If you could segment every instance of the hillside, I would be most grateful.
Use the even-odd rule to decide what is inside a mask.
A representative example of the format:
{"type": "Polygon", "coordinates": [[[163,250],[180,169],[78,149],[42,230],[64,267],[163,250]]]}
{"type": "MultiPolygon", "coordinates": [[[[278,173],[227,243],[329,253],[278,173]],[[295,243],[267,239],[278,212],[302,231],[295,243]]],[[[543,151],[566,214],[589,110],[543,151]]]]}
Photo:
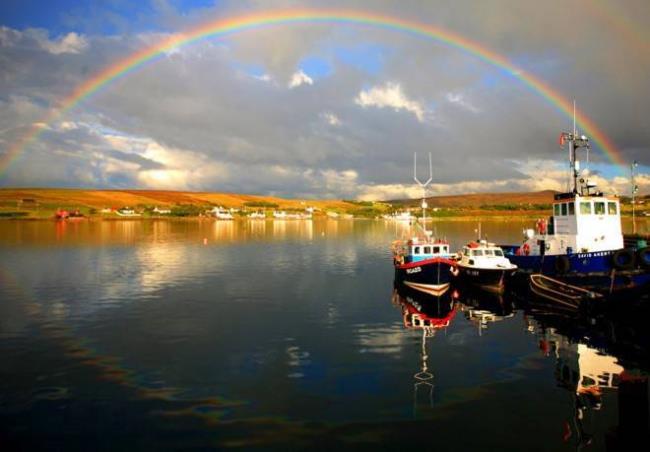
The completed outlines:
{"type": "MultiPolygon", "coordinates": [[[[554,196],[557,192],[550,190],[532,192],[494,193],[471,194],[427,197],[428,207],[478,209],[486,207],[503,206],[539,206],[551,204],[554,196]]],[[[387,202],[396,206],[410,206],[414,207],[420,204],[420,199],[410,199],[406,200],[392,200],[387,202]]]]}
{"type": "Polygon", "coordinates": [[[303,200],[241,194],[152,190],[102,190],[22,188],[18,189],[0,189],[0,204],[5,206],[10,205],[17,206],[21,204],[25,205],[32,202],[42,205],[59,205],[69,207],[77,206],[97,208],[150,205],[169,206],[184,204],[205,205],[218,205],[226,207],[241,207],[248,202],[264,202],[276,204],[281,208],[300,208],[307,204],[319,207],[343,208],[347,203],[337,200],[303,200]]]}
{"type": "MultiPolygon", "coordinates": [[[[156,190],[97,190],[75,189],[21,188],[2,188],[0,192],[0,217],[46,218],[52,216],[57,209],[79,210],[85,215],[94,215],[103,209],[130,207],[140,211],[155,207],[164,208],[172,208],[180,206],[191,206],[195,208],[194,212],[213,206],[222,206],[228,208],[241,208],[247,205],[254,209],[258,206],[288,210],[303,210],[309,206],[322,210],[332,210],[340,212],[360,213],[361,207],[357,203],[340,200],[315,200],[285,199],[276,197],[226,193],[191,192],[156,190]]],[[[380,211],[386,209],[386,205],[374,204],[372,206],[380,211]]]]}

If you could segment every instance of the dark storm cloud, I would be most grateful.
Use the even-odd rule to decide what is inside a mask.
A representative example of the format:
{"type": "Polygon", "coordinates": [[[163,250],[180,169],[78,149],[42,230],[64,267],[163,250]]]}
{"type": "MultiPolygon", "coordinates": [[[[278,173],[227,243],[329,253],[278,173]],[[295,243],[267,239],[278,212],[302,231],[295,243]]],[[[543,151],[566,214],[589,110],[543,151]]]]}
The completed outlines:
{"type": "MultiPolygon", "coordinates": [[[[191,188],[285,194],[353,195],[356,185],[410,183],[413,153],[433,152],[437,182],[512,180],[501,187],[508,188],[530,175],[522,173],[521,161],[565,158],[556,145],[557,132],[570,126],[570,121],[539,95],[512,76],[474,57],[437,42],[391,31],[365,27],[305,24],[252,30],[216,40],[204,41],[178,49],[118,80],[67,114],[67,120],[95,124],[100,132],[72,136],[47,133],[13,169],[25,181],[40,179],[41,159],[51,158],[51,152],[65,152],[66,157],[49,173],[52,180],[87,166],[97,184],[145,184],[137,172],[176,168],[167,155],[156,160],[150,149],[112,150],[101,132],[103,126],[137,139],[144,139],[178,154],[177,167],[191,188]],[[423,120],[406,108],[365,106],[356,101],[361,92],[391,84],[399,85],[405,101],[426,111],[423,120]],[[381,51],[381,70],[372,73],[337,57],[337,49],[368,44],[381,51]],[[288,83],[305,57],[321,57],[331,65],[330,74],[289,90],[288,83]],[[267,74],[265,81],[241,69],[253,64],[267,74]],[[125,164],[122,175],[111,166],[117,160],[125,164]],[[216,165],[210,172],[201,171],[210,161],[216,165]]],[[[626,19],[628,34],[585,2],[548,1],[541,4],[504,0],[485,2],[399,2],[347,2],[337,4],[442,26],[491,48],[571,98],[617,143],[627,159],[647,160],[650,137],[645,118],[650,117],[650,54],[644,25],[650,18],[647,2],[629,1],[620,17],[626,19]]],[[[64,41],[41,30],[14,30],[4,27],[0,34],[0,99],[2,103],[0,145],[6,147],[25,125],[38,120],[76,85],[106,65],[163,35],[144,32],[110,36],[77,36],[88,44],[71,53],[52,53],[64,41]]],[[[204,19],[298,4],[296,2],[230,2],[198,11],[178,12],[169,2],[154,2],[158,30],[176,31],[204,19]]],[[[331,2],[300,2],[300,6],[338,6],[331,2]]],[[[18,180],[15,174],[2,183],[18,180]]]]}

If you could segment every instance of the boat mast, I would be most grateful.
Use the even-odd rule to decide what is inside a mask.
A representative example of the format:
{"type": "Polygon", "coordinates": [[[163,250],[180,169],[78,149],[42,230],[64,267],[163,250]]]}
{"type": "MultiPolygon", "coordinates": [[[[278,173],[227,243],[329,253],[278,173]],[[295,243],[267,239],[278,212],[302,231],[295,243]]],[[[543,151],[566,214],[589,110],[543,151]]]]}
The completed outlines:
{"type": "Polygon", "coordinates": [[[635,196],[638,191],[638,187],[635,182],[635,171],[639,163],[635,160],[631,166],[631,179],[632,191],[631,195],[632,201],[632,208],[633,230],[633,234],[637,233],[636,223],[635,208],[635,196]]]}
{"type": "Polygon", "coordinates": [[[574,103],[573,126],[573,132],[562,132],[560,135],[560,146],[563,147],[565,142],[568,142],[569,146],[569,158],[573,182],[572,192],[575,194],[579,193],[578,187],[580,166],[577,157],[577,152],[579,148],[584,148],[588,151],[590,147],[589,140],[585,135],[578,135],[576,127],[576,113],[575,100],[574,103]]]}
{"type": "Polygon", "coordinates": [[[417,184],[421,187],[423,191],[421,207],[422,207],[422,227],[427,238],[430,237],[426,228],[426,210],[427,206],[426,199],[426,187],[429,185],[433,178],[431,153],[429,153],[429,177],[426,181],[422,182],[418,179],[417,172],[417,153],[414,153],[414,179],[417,184]]]}

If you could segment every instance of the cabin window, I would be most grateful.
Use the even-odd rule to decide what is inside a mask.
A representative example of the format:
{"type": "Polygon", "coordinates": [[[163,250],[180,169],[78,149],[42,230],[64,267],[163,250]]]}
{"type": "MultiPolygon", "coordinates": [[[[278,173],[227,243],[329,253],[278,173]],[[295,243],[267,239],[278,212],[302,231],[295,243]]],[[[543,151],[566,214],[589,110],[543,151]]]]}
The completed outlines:
{"type": "Polygon", "coordinates": [[[573,203],[569,203],[568,206],[568,214],[571,216],[575,215],[575,204],[573,203]]]}
{"type": "Polygon", "coordinates": [[[594,213],[597,215],[604,215],[605,213],[605,203],[603,202],[594,202],[594,213]]]}
{"type": "Polygon", "coordinates": [[[555,204],[554,207],[554,214],[555,216],[559,216],[560,214],[560,206],[559,204],[555,204]]]}
{"type": "Polygon", "coordinates": [[[418,246],[419,247],[414,247],[414,251],[413,254],[420,254],[420,247],[418,246]]]}
{"type": "Polygon", "coordinates": [[[494,252],[495,256],[503,257],[504,256],[502,250],[495,250],[494,252]]]}
{"type": "Polygon", "coordinates": [[[425,248],[424,246],[424,254],[431,254],[431,248],[430,246],[426,246],[425,248]]]}
{"type": "Polygon", "coordinates": [[[580,214],[586,215],[590,215],[592,213],[591,204],[590,202],[581,202],[580,205],[580,214]]]}
{"type": "Polygon", "coordinates": [[[433,253],[435,254],[439,254],[440,252],[440,247],[436,246],[434,246],[433,249],[433,253]]]}
{"type": "Polygon", "coordinates": [[[465,247],[464,249],[463,247],[463,253],[465,256],[469,256],[470,254],[469,249],[465,247]]]}
{"type": "Polygon", "coordinates": [[[473,250],[472,252],[472,256],[481,256],[483,255],[483,251],[481,250],[473,250]]]}
{"type": "Polygon", "coordinates": [[[617,204],[614,202],[609,202],[608,205],[608,211],[610,215],[617,215],[617,204]]]}
{"type": "Polygon", "coordinates": [[[561,214],[562,216],[566,216],[567,214],[567,205],[566,203],[562,203],[561,206],[561,214]]]}
{"type": "Polygon", "coordinates": [[[485,255],[488,256],[493,256],[493,250],[488,249],[486,250],[485,251],[485,255]]]}

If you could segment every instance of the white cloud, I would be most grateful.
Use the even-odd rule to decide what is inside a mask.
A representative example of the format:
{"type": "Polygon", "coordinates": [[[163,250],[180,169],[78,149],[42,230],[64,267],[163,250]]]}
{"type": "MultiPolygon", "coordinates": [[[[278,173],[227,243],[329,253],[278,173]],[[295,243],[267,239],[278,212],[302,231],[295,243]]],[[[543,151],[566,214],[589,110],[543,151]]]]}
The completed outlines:
{"type": "Polygon", "coordinates": [[[39,43],[43,49],[53,54],[74,53],[80,53],[88,47],[88,42],[85,37],[74,32],[71,32],[57,40],[50,40],[44,37],[39,39],[39,43]]]}
{"type": "Polygon", "coordinates": [[[313,79],[311,78],[305,73],[301,69],[293,74],[289,83],[289,88],[295,88],[304,84],[313,85],[313,79]]]}
{"type": "Polygon", "coordinates": [[[446,94],[446,100],[450,103],[456,105],[465,109],[473,113],[478,113],[480,110],[469,101],[463,93],[459,93],[450,92],[446,94]]]}
{"type": "Polygon", "coordinates": [[[330,125],[336,127],[341,125],[342,123],[340,119],[334,114],[330,112],[326,112],[321,114],[321,117],[330,125]]]}
{"type": "Polygon", "coordinates": [[[382,86],[376,86],[368,90],[360,91],[354,102],[363,107],[392,108],[396,111],[405,110],[414,114],[420,122],[424,122],[426,110],[419,102],[407,98],[403,92],[400,84],[389,82],[382,86]]]}
{"type": "MultiPolygon", "coordinates": [[[[517,169],[528,177],[513,179],[498,179],[486,181],[464,181],[447,184],[431,184],[427,190],[427,196],[440,196],[476,193],[511,192],[533,192],[546,190],[565,191],[567,187],[568,175],[566,170],[561,165],[554,161],[544,161],[538,160],[517,164],[517,169]]],[[[417,198],[422,197],[422,189],[412,184],[378,184],[374,185],[359,185],[358,197],[363,200],[383,200],[417,198]]],[[[606,193],[629,197],[631,188],[630,178],[618,176],[610,179],[597,175],[590,175],[589,180],[597,185],[598,189],[606,193]]],[[[639,188],[640,193],[650,193],[650,174],[641,173],[635,176],[635,181],[639,188]]]]}

